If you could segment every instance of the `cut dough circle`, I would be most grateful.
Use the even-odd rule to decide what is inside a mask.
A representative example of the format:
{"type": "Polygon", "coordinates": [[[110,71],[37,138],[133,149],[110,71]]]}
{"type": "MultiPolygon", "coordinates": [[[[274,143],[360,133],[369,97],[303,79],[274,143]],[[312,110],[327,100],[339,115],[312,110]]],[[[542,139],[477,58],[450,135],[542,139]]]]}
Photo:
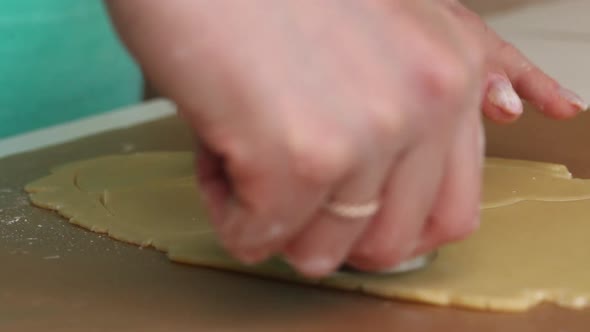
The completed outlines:
{"type": "Polygon", "coordinates": [[[590,198],[590,180],[573,179],[565,166],[544,163],[488,158],[485,163],[481,229],[469,239],[440,248],[438,259],[426,268],[411,273],[395,275],[339,272],[328,278],[316,281],[302,279],[278,258],[253,267],[241,265],[229,257],[218,244],[208,223],[194,180],[192,155],[188,152],[155,152],[118,156],[108,156],[69,164],[53,169],[52,174],[26,186],[32,201],[37,206],[57,211],[72,223],[96,232],[106,233],[115,239],[164,251],[172,261],[259,275],[297,282],[361,292],[381,297],[402,299],[440,305],[451,305],[492,311],[524,311],[542,302],[551,302],[564,307],[580,309],[590,306],[590,198]]]}

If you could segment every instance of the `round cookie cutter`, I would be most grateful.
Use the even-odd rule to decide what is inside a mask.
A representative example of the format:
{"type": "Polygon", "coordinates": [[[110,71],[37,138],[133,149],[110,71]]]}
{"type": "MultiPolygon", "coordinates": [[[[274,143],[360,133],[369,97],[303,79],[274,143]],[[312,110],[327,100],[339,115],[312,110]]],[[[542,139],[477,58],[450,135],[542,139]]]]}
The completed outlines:
{"type": "Polygon", "coordinates": [[[435,260],[438,255],[438,251],[434,251],[429,253],[409,259],[398,264],[394,267],[378,271],[374,271],[368,272],[359,270],[353,267],[346,265],[340,268],[338,272],[345,273],[356,273],[391,274],[398,274],[412,272],[427,267],[431,262],[435,260]]]}

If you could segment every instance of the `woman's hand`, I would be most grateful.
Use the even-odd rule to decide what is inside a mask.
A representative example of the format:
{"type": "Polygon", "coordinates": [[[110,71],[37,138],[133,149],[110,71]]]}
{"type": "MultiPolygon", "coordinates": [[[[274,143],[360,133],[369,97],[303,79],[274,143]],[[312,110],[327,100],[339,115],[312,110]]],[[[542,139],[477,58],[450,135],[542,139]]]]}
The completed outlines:
{"type": "Polygon", "coordinates": [[[486,49],[487,77],[488,82],[482,111],[492,120],[501,123],[512,122],[519,118],[523,111],[523,106],[521,98],[527,100],[547,116],[557,119],[571,118],[580,112],[588,108],[588,104],[576,94],[568,89],[563,87],[534,64],[516,48],[499,37],[493,30],[489,29],[479,16],[466,8],[457,0],[441,0],[441,2],[456,19],[463,24],[465,29],[471,30],[478,34],[486,49]]]}
{"type": "MultiPolygon", "coordinates": [[[[109,2],[121,35],[160,92],[174,100],[202,143],[198,164],[199,178],[215,229],[226,248],[243,262],[254,263],[280,253],[300,272],[311,277],[325,276],[346,262],[364,270],[388,269],[403,260],[470,234],[478,225],[480,181],[484,142],[480,115],[483,94],[494,97],[484,103],[486,113],[497,117],[499,78],[518,79],[517,90],[530,100],[542,103],[549,114],[564,116],[575,113],[575,103],[554,96],[550,98],[525,85],[530,76],[517,72],[513,62],[524,58],[491,47],[492,33],[484,31],[483,24],[456,3],[419,0],[322,1],[278,0],[228,0],[206,1],[180,0],[130,0],[109,2]],[[335,203],[366,208],[354,218],[328,208],[335,203]]],[[[531,70],[529,75],[543,75],[531,70]]]]}

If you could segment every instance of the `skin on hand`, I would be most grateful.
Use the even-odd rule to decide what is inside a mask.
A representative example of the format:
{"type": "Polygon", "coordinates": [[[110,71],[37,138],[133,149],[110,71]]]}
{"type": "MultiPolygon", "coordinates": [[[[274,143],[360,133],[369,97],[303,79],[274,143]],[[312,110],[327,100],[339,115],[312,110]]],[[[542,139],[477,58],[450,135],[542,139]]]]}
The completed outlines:
{"type": "Polygon", "coordinates": [[[458,0],[441,0],[455,17],[464,24],[465,28],[475,31],[482,39],[486,48],[488,80],[483,105],[483,110],[486,116],[497,123],[508,123],[516,120],[523,114],[523,106],[521,98],[528,101],[544,114],[555,119],[568,119],[587,109],[589,105],[572,91],[562,86],[556,81],[545,73],[512,45],[504,40],[496,33],[487,27],[480,17],[466,8],[458,0]]]}
{"type": "Polygon", "coordinates": [[[366,270],[384,269],[443,244],[463,238],[477,229],[484,144],[480,109],[498,121],[510,121],[518,117],[519,111],[504,109],[522,107],[518,102],[503,102],[509,87],[543,109],[548,115],[560,118],[572,116],[581,109],[559,86],[483,25],[480,19],[455,1],[375,0],[368,1],[232,0],[204,1],[183,0],[113,0],[108,2],[118,31],[151,80],[161,92],[175,101],[201,143],[197,163],[199,178],[215,229],[226,248],[244,263],[256,263],[276,254],[284,256],[299,272],[310,277],[326,276],[345,262],[366,270]],[[360,205],[377,199],[381,207],[373,217],[351,219],[338,216],[324,209],[330,200],[360,205]]]}

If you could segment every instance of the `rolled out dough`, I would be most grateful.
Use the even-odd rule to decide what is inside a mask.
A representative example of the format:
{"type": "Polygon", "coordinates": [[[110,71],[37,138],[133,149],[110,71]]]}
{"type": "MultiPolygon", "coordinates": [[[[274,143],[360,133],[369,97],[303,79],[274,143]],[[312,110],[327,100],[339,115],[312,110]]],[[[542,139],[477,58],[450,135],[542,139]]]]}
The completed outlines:
{"type": "Polygon", "coordinates": [[[218,245],[207,223],[195,184],[191,154],[162,152],[119,156],[110,156],[69,164],[53,170],[51,175],[29,184],[26,189],[35,205],[57,211],[71,222],[96,232],[106,233],[116,239],[164,251],[174,261],[265,276],[298,282],[356,291],[388,298],[396,298],[441,305],[452,305],[493,311],[523,311],[542,302],[552,302],[568,308],[583,308],[590,305],[590,181],[574,179],[564,166],[515,160],[487,159],[485,169],[481,229],[467,240],[441,248],[437,259],[425,269],[407,274],[393,275],[354,273],[338,273],[319,281],[303,280],[278,258],[254,267],[241,265],[230,258],[218,245]]]}

